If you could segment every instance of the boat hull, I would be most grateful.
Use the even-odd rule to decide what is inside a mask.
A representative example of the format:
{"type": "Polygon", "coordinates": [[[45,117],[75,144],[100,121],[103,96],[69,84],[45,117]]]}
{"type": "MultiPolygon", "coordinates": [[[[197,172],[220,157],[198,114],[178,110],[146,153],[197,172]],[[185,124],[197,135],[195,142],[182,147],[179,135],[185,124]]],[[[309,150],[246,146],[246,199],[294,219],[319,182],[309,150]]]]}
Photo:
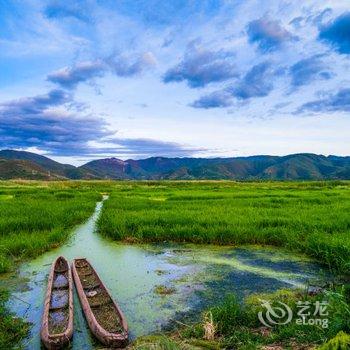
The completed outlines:
{"type": "Polygon", "coordinates": [[[76,288],[85,317],[91,331],[100,342],[105,345],[111,347],[120,348],[125,347],[128,343],[128,326],[125,318],[119,307],[113,299],[101,280],[99,276],[88,261],[85,259],[74,259],[72,266],[72,273],[76,288]],[[85,262],[91,269],[98,282],[96,285],[89,288],[90,292],[94,293],[94,289],[102,290],[110,299],[112,307],[113,307],[118,318],[123,331],[119,333],[117,332],[111,332],[105,329],[98,321],[95,316],[96,308],[93,309],[87,297],[87,288],[84,288],[76,266],[78,261],[81,262],[85,262]]]}
{"type": "Polygon", "coordinates": [[[44,308],[41,327],[41,338],[42,342],[47,349],[52,350],[60,349],[70,343],[73,335],[73,283],[71,269],[67,260],[63,257],[58,257],[53,263],[49,275],[47,289],[44,304],[44,308]],[[60,331],[53,332],[54,327],[53,322],[57,322],[56,328],[60,331]],[[63,314],[64,317],[60,325],[60,321],[63,314]]]}

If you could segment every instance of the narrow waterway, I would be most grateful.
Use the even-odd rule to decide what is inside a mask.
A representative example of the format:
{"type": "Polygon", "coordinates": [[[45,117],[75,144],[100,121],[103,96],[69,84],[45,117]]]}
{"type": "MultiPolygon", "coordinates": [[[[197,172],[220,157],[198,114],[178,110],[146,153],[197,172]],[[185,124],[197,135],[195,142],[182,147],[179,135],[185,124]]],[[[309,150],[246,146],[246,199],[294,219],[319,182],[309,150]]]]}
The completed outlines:
{"type": "MultiPolygon", "coordinates": [[[[77,257],[87,257],[100,275],[108,288],[123,310],[129,323],[131,338],[147,334],[171,327],[176,321],[187,322],[197,321],[201,310],[220,301],[229,293],[234,293],[241,299],[254,292],[268,292],[283,288],[303,287],[312,281],[323,279],[325,275],[318,265],[303,257],[290,254],[285,251],[270,248],[248,247],[243,248],[189,245],[129,245],[112,242],[98,235],[95,231],[96,223],[104,201],[97,203],[95,212],[86,223],[76,228],[67,244],[59,248],[46,253],[31,261],[22,264],[16,273],[3,276],[0,281],[1,285],[10,288],[11,294],[8,307],[18,315],[32,323],[30,336],[24,342],[25,349],[40,349],[40,338],[39,334],[43,302],[50,265],[57,256],[62,255],[71,260],[77,257]],[[167,295],[161,295],[156,292],[158,286],[163,286],[174,292],[167,295]]],[[[75,292],[74,308],[74,336],[72,348],[77,350],[102,348],[91,336],[81,310],[78,299],[75,292]]]]}

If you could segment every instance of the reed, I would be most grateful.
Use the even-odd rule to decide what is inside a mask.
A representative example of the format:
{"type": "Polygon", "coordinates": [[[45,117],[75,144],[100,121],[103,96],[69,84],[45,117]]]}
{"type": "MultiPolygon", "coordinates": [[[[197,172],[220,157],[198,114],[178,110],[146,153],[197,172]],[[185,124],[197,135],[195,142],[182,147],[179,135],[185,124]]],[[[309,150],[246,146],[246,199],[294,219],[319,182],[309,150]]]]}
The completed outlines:
{"type": "Polygon", "coordinates": [[[98,188],[76,188],[74,183],[18,183],[0,183],[0,272],[5,272],[12,268],[14,262],[24,258],[33,257],[61,244],[68,238],[72,228],[76,225],[85,221],[92,213],[96,203],[101,197],[98,188]]]}
{"type": "Polygon", "coordinates": [[[122,183],[111,191],[110,198],[105,204],[98,222],[98,228],[100,233],[113,239],[131,242],[165,242],[163,241],[220,244],[256,244],[282,246],[296,251],[305,253],[337,272],[344,273],[350,271],[350,182],[260,182],[242,183],[222,181],[214,182],[142,182],[122,183]]]}

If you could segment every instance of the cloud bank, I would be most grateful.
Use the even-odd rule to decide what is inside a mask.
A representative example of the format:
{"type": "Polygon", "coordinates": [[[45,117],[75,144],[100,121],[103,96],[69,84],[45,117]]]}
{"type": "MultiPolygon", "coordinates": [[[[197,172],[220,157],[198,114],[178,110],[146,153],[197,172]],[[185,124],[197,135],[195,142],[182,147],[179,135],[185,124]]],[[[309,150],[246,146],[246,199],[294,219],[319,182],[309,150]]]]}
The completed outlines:
{"type": "Polygon", "coordinates": [[[169,69],[164,75],[163,80],[165,83],[186,81],[189,87],[194,88],[203,87],[211,83],[216,83],[225,81],[238,76],[237,70],[233,60],[234,56],[235,56],[233,52],[223,50],[213,51],[205,48],[197,42],[191,42],[188,46],[183,58],[177,65],[169,69]]]}
{"type": "Polygon", "coordinates": [[[294,36],[281,25],[278,21],[270,20],[265,18],[261,18],[250,22],[247,27],[248,39],[250,43],[256,43],[260,51],[264,53],[274,51],[281,48],[282,44],[297,38],[294,36]]]}
{"type": "Polygon", "coordinates": [[[135,55],[132,57],[119,55],[93,61],[79,62],[73,66],[63,68],[51,73],[47,76],[47,80],[59,85],[63,88],[70,89],[76,88],[79,83],[88,82],[98,77],[103,77],[108,71],[120,77],[131,77],[140,74],[149,68],[156,65],[156,60],[151,52],[147,52],[140,55],[135,55]]]}
{"type": "Polygon", "coordinates": [[[310,112],[350,112],[350,88],[342,88],[337,93],[331,94],[326,97],[322,99],[315,100],[304,104],[298,109],[297,113],[310,112]]]}
{"type": "Polygon", "coordinates": [[[330,79],[332,76],[332,74],[325,63],[322,60],[323,55],[316,55],[309,58],[303,59],[297,62],[289,68],[289,73],[291,77],[291,83],[293,87],[298,87],[304,85],[311,84],[314,80],[323,79],[330,79]]]}
{"type": "Polygon", "coordinates": [[[97,141],[112,135],[112,131],[108,130],[107,123],[101,118],[89,114],[81,115],[73,110],[74,102],[71,96],[62,90],[51,90],[47,94],[10,101],[0,105],[0,148],[16,148],[39,147],[53,155],[88,154],[93,151],[89,145],[89,141],[97,141]]]}
{"type": "Polygon", "coordinates": [[[116,131],[110,129],[105,120],[91,113],[83,113],[74,107],[78,104],[73,99],[72,95],[62,90],[54,89],[46,94],[14,100],[0,104],[0,148],[24,149],[34,147],[54,156],[72,156],[77,155],[82,156],[105,155],[132,155],[138,157],[147,157],[157,155],[188,156],[202,151],[202,149],[185,146],[178,143],[142,138],[123,138],[115,136],[116,131]]]}

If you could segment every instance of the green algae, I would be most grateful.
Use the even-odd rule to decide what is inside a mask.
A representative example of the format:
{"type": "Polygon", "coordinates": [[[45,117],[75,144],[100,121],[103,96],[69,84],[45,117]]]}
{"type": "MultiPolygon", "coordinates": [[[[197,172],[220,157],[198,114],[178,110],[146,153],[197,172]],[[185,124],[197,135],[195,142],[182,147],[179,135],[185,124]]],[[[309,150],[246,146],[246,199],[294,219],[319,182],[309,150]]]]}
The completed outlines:
{"type": "Polygon", "coordinates": [[[216,257],[199,257],[198,260],[203,263],[219,265],[227,265],[235,269],[243,272],[247,272],[255,274],[266,277],[278,279],[283,280],[292,280],[300,276],[300,274],[292,273],[287,273],[281,272],[266,268],[249,265],[242,262],[237,259],[231,259],[216,257]]]}
{"type": "Polygon", "coordinates": [[[258,256],[265,258],[268,256],[269,261],[274,262],[285,262],[287,256],[289,262],[295,261],[293,262],[310,262],[315,261],[308,256],[294,252],[291,255],[289,250],[284,248],[280,248],[276,249],[276,247],[267,245],[244,245],[239,247],[244,249],[244,248],[248,249],[253,252],[258,256]]]}
{"type": "Polygon", "coordinates": [[[154,292],[157,294],[165,296],[165,295],[169,295],[175,293],[176,289],[173,287],[171,287],[163,285],[158,285],[154,288],[154,292]]]}

